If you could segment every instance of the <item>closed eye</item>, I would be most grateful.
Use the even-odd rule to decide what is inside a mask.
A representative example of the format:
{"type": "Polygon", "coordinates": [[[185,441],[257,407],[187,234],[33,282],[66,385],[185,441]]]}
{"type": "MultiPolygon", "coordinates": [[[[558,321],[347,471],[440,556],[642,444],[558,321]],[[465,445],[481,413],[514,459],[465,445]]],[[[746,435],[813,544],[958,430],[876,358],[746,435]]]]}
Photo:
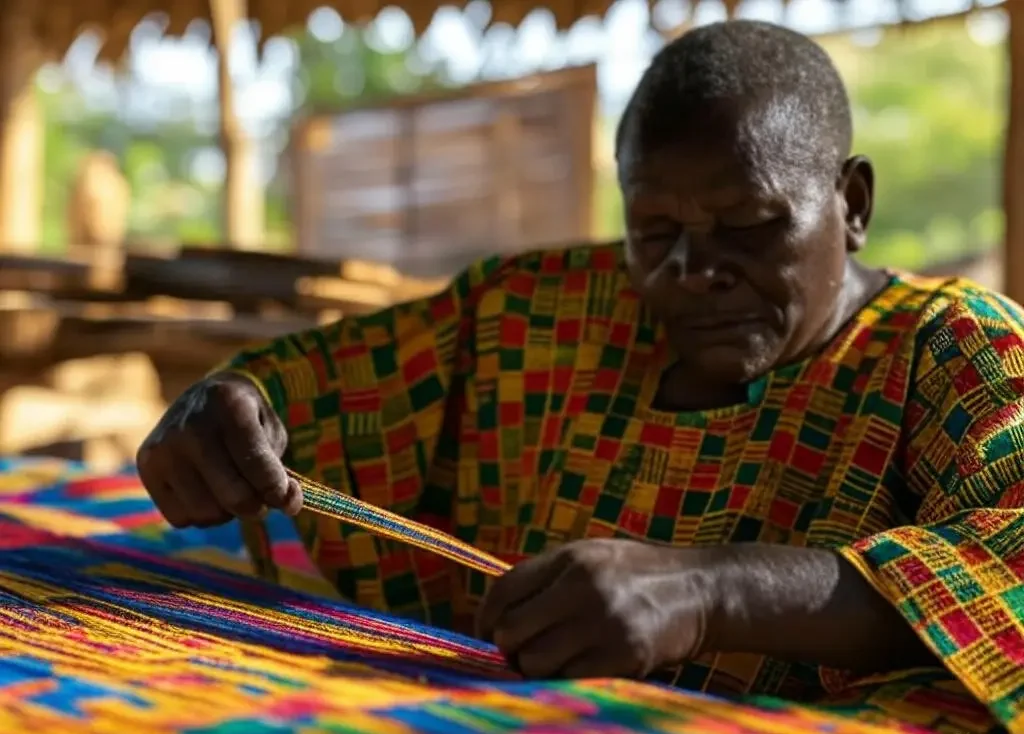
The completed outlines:
{"type": "Polygon", "coordinates": [[[720,223],[720,226],[725,230],[738,232],[755,230],[769,227],[781,224],[786,218],[781,215],[775,217],[749,222],[720,223]]]}

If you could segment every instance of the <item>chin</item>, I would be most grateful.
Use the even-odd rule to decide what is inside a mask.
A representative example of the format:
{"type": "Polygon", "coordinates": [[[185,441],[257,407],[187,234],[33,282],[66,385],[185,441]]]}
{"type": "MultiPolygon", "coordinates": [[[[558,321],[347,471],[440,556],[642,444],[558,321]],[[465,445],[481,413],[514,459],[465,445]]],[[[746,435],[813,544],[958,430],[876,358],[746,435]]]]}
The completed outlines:
{"type": "Polygon", "coordinates": [[[742,385],[753,381],[771,371],[778,358],[778,351],[770,340],[755,338],[736,343],[709,344],[697,346],[691,342],[675,345],[675,352],[681,356],[681,361],[687,362],[695,372],[706,376],[708,382],[729,385],[742,385]]]}

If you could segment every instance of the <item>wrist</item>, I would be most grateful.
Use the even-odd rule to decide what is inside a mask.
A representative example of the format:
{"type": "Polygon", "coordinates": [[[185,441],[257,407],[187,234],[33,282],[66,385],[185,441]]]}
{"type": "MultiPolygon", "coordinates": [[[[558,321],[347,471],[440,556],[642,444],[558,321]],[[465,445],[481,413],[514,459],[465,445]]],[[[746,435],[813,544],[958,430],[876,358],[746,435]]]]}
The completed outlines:
{"type": "Polygon", "coordinates": [[[736,559],[730,546],[667,548],[672,563],[674,582],[661,585],[663,598],[659,600],[659,608],[670,611],[666,632],[667,638],[664,649],[673,651],[674,658],[670,662],[675,664],[702,654],[721,650],[724,641],[732,634],[730,617],[737,593],[733,588],[737,584],[736,559]]]}

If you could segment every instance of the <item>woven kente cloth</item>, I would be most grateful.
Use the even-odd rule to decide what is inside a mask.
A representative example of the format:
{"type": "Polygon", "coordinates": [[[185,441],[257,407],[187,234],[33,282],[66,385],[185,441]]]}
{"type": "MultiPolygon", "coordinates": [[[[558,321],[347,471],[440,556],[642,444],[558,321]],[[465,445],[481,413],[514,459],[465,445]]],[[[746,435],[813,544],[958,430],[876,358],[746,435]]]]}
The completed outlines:
{"type": "MultiPolygon", "coordinates": [[[[799,708],[768,697],[741,702],[654,685],[622,681],[528,683],[517,680],[490,646],[427,626],[276,586],[246,575],[242,535],[236,525],[213,530],[171,531],[164,526],[133,471],[100,477],[59,461],[0,461],[0,732],[159,734],[165,732],[269,734],[287,732],[485,734],[516,731],[543,734],[649,732],[653,734],[880,734],[884,732],[923,732],[927,729],[887,720],[879,708],[870,724],[843,716],[852,709],[866,715],[855,691],[820,708],[799,708]]],[[[945,731],[968,730],[986,717],[954,690],[930,689],[926,671],[904,688],[903,718],[934,725],[936,701],[946,706],[945,731]]],[[[317,583],[284,517],[271,515],[270,527],[282,574],[295,585],[317,583]]]]}
{"type": "MultiPolygon", "coordinates": [[[[288,466],[343,493],[449,533],[508,564],[582,537],[624,537],[677,545],[764,542],[836,549],[888,598],[946,666],[925,677],[901,673],[883,681],[857,682],[843,672],[751,655],[711,654],[682,666],[672,681],[685,689],[735,696],[776,696],[799,702],[846,700],[853,711],[865,701],[912,721],[907,701],[959,693],[990,714],[961,731],[1001,726],[1024,732],[1024,401],[1024,320],[1018,305],[970,283],[897,276],[819,354],[775,370],[750,385],[744,403],[707,412],[667,413],[653,407],[659,381],[673,356],[623,273],[621,248],[611,246],[541,252],[476,264],[436,296],[273,341],[239,355],[229,366],[254,378],[289,429],[288,466]]],[[[486,574],[314,513],[301,513],[295,524],[311,558],[342,599],[448,629],[465,630],[485,589],[486,574]]],[[[250,524],[246,537],[260,575],[279,580],[264,530],[250,524]]]]}

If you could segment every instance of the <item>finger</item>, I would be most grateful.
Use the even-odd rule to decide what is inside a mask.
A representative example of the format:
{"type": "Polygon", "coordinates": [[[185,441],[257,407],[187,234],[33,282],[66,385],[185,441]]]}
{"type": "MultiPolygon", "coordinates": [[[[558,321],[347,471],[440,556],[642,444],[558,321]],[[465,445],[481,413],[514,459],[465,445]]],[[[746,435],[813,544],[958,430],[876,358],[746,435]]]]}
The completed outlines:
{"type": "Polygon", "coordinates": [[[242,476],[229,455],[228,450],[219,437],[211,431],[198,436],[192,445],[192,451],[200,457],[195,463],[199,476],[218,506],[231,515],[237,517],[252,517],[258,515],[264,503],[254,489],[242,476]]]}
{"type": "Polygon", "coordinates": [[[544,590],[519,604],[505,610],[494,624],[493,641],[506,656],[516,655],[523,647],[538,637],[545,636],[552,627],[560,627],[563,622],[581,615],[580,601],[587,601],[588,595],[578,589],[563,576],[558,578],[544,590]]]}
{"type": "Polygon", "coordinates": [[[226,523],[231,519],[231,515],[220,506],[200,471],[188,463],[181,463],[172,470],[168,483],[177,500],[189,517],[189,524],[202,528],[212,527],[226,523]]]}
{"type": "Polygon", "coordinates": [[[285,499],[281,508],[288,516],[293,517],[297,516],[302,509],[304,500],[302,490],[298,480],[293,477],[288,477],[288,490],[285,499]]]}
{"type": "Polygon", "coordinates": [[[191,526],[191,516],[178,499],[170,485],[162,481],[147,487],[148,491],[156,506],[169,525],[179,529],[191,526]]]}
{"type": "Polygon", "coordinates": [[[605,649],[596,646],[583,651],[563,666],[557,675],[566,679],[579,679],[637,677],[637,672],[632,663],[618,660],[605,649]]]}
{"type": "Polygon", "coordinates": [[[495,581],[486,595],[477,614],[477,636],[484,640],[492,640],[498,621],[507,609],[542,591],[565,570],[570,560],[568,554],[553,552],[530,559],[516,566],[495,581]]]}
{"type": "Polygon", "coordinates": [[[189,525],[190,517],[175,495],[172,488],[164,478],[157,464],[148,449],[143,448],[139,451],[136,461],[136,467],[141,481],[160,513],[171,526],[177,528],[183,528],[189,525]]]}
{"type": "Polygon", "coordinates": [[[593,647],[598,643],[586,620],[579,617],[569,617],[549,627],[542,633],[532,638],[514,653],[508,656],[511,663],[520,673],[529,678],[550,678],[560,675],[562,670],[572,661],[593,647]]]}
{"type": "Polygon", "coordinates": [[[289,492],[288,476],[279,457],[271,445],[270,438],[260,421],[259,405],[246,393],[233,390],[224,393],[223,404],[216,412],[223,442],[238,472],[266,504],[275,508],[283,508],[289,492]]]}

